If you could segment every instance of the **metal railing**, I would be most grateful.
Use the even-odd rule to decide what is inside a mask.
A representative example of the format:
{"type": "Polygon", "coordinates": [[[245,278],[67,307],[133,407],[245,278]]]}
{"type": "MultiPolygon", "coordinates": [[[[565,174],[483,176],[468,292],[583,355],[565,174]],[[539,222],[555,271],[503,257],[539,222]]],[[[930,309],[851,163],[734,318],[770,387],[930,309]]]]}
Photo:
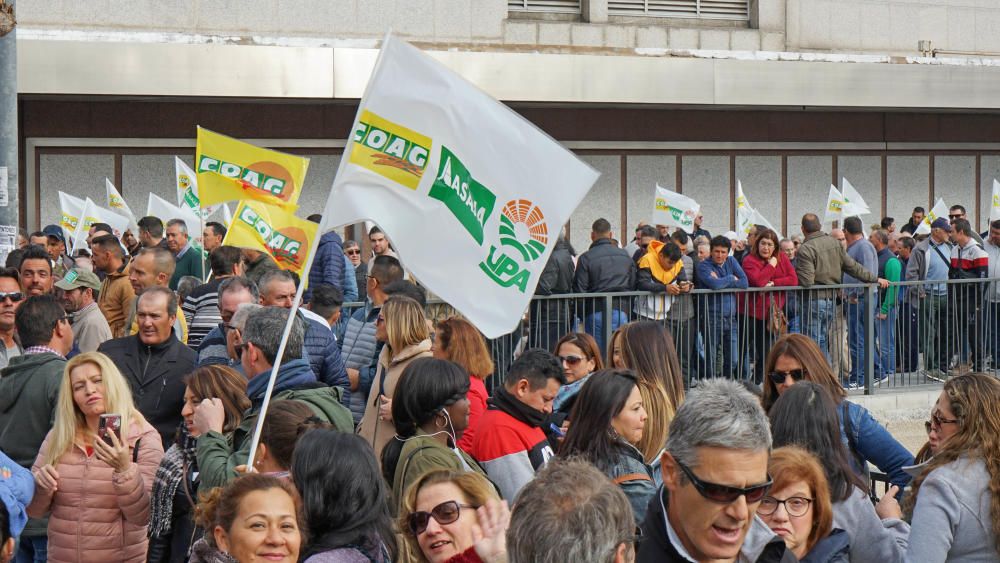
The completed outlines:
{"type": "MultiPolygon", "coordinates": [[[[629,322],[648,319],[665,325],[673,337],[686,385],[704,378],[721,377],[763,382],[766,355],[779,335],[772,331],[769,320],[779,311],[787,318],[787,331],[805,334],[816,340],[843,386],[864,392],[937,383],[952,375],[969,371],[997,371],[1000,366],[1000,278],[990,279],[893,282],[887,290],[868,284],[710,290],[698,289],[675,296],[643,292],[572,294],[534,297],[515,331],[489,342],[498,375],[503,375],[515,357],[526,348],[539,347],[552,351],[557,341],[568,332],[586,332],[594,336],[608,365],[608,345],[615,329],[629,322]]],[[[458,314],[449,304],[431,299],[426,307],[428,318],[434,321],[458,314]]],[[[501,378],[491,378],[490,387],[501,378]]]]}

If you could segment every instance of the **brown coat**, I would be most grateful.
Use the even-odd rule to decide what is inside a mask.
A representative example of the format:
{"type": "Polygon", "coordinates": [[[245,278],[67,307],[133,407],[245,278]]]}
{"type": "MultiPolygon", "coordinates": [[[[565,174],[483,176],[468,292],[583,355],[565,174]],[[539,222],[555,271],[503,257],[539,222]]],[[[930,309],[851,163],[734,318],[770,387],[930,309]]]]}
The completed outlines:
{"type": "MultiPolygon", "coordinates": [[[[134,423],[130,426],[127,439],[132,457],[138,441],[137,463],[124,473],[115,474],[112,468],[94,455],[88,457],[81,445],[75,445],[54,464],[59,475],[58,490],[48,494],[38,487],[27,511],[36,518],[51,510],[48,531],[48,561],[56,563],[65,562],[145,562],[147,550],[147,529],[150,507],[150,493],[157,468],[163,456],[161,440],[155,428],[143,421],[141,426],[134,423]]],[[[32,467],[33,472],[43,466],[52,434],[50,430],[32,467]]]]}
{"type": "Polygon", "coordinates": [[[389,360],[389,350],[388,346],[383,347],[378,360],[378,369],[376,373],[362,419],[358,428],[358,434],[364,438],[370,443],[375,451],[376,459],[381,460],[382,450],[388,442],[395,434],[395,429],[391,420],[379,420],[380,395],[385,395],[389,400],[393,398],[395,388],[403,371],[412,360],[423,357],[431,357],[431,341],[426,339],[420,343],[406,347],[389,360]],[[384,382],[380,384],[383,376],[385,372],[384,382]]]}
{"type": "Polygon", "coordinates": [[[121,269],[106,276],[101,285],[98,301],[98,306],[105,316],[111,330],[113,338],[118,338],[126,336],[126,322],[135,294],[128,277],[129,273],[129,266],[127,262],[121,269]]]}

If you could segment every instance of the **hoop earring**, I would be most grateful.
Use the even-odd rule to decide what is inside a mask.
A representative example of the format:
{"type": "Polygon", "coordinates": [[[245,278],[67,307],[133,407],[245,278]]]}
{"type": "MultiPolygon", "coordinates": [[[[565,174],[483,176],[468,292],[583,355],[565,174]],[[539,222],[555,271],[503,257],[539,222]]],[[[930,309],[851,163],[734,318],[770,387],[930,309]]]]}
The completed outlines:
{"type": "Polygon", "coordinates": [[[448,423],[447,420],[443,420],[442,422],[440,417],[443,415],[439,415],[438,417],[435,417],[435,426],[438,428],[442,429],[446,427],[448,423]]]}

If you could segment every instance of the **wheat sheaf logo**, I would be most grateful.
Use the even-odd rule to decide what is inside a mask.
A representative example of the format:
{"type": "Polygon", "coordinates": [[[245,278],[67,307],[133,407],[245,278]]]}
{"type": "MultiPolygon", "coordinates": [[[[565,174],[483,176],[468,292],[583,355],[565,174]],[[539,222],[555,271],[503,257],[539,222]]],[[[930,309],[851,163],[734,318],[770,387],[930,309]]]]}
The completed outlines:
{"type": "Polygon", "coordinates": [[[519,252],[526,263],[538,258],[545,250],[548,240],[548,229],[542,211],[529,200],[520,199],[508,201],[501,212],[499,231],[499,239],[502,246],[510,246],[519,252]],[[519,236],[518,230],[526,233],[527,242],[521,242],[523,235],[519,236]]]}

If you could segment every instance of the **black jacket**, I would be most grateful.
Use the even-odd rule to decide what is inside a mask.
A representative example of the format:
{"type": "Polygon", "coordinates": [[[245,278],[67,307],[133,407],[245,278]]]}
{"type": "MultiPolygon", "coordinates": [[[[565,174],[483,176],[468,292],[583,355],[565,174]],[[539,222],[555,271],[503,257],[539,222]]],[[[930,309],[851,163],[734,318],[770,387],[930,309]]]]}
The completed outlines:
{"type": "Polygon", "coordinates": [[[604,238],[593,242],[589,250],[579,257],[575,273],[574,286],[575,291],[582,293],[611,292],[620,292],[633,291],[636,283],[636,265],[631,256],[624,250],[613,245],[610,239],[604,238]]]}
{"type": "MultiPolygon", "coordinates": [[[[637,552],[636,563],[686,563],[685,558],[681,556],[673,546],[667,534],[666,525],[665,507],[668,501],[666,489],[661,487],[660,491],[651,499],[646,512],[646,517],[641,526],[642,533],[637,552]]],[[[774,536],[766,542],[755,563],[796,563],[797,559],[791,551],[787,550],[783,540],[779,536],[774,536]]],[[[743,544],[745,548],[754,529],[752,528],[743,544]]]]}
{"type": "Polygon", "coordinates": [[[110,340],[99,345],[98,351],[107,355],[117,366],[130,385],[136,407],[161,436],[165,449],[172,443],[175,432],[182,419],[183,397],[185,386],[183,378],[193,370],[197,363],[197,352],[179,342],[172,333],[168,340],[158,346],[147,346],[140,341],[139,334],[110,340]]]}
{"type": "Polygon", "coordinates": [[[550,295],[571,293],[573,289],[574,274],[573,253],[572,246],[561,237],[557,242],[539,278],[539,282],[536,288],[535,295],[546,296],[550,295]]]}

